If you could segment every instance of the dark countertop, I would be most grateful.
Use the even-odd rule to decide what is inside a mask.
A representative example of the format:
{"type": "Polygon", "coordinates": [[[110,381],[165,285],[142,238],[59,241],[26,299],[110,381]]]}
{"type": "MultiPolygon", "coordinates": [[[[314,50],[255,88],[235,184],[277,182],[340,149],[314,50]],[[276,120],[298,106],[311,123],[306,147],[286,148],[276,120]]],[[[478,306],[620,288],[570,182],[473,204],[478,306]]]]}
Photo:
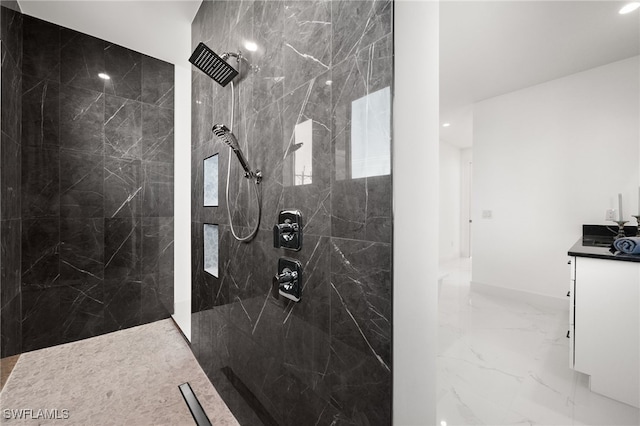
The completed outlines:
{"type": "Polygon", "coordinates": [[[597,258],[618,261],[640,262],[640,255],[618,254],[612,254],[609,250],[610,245],[605,245],[605,243],[586,236],[579,239],[571,248],[568,253],[568,255],[582,257],[597,258]]]}

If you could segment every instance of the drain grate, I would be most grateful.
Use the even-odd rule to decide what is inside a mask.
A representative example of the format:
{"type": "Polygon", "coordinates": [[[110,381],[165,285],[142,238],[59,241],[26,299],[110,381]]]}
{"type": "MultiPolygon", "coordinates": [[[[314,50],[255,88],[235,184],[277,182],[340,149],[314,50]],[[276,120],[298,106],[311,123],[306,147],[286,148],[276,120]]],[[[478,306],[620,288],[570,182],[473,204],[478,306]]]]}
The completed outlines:
{"type": "Polygon", "coordinates": [[[203,409],[200,403],[188,382],[178,386],[188,407],[195,421],[198,426],[212,426],[210,421],[203,409]]]}

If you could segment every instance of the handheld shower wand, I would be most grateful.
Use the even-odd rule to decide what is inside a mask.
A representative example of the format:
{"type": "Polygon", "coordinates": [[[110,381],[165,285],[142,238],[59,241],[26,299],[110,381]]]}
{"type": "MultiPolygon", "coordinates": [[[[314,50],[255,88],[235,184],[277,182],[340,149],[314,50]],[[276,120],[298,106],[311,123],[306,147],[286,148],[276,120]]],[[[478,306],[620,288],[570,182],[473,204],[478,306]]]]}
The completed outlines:
{"type": "Polygon", "coordinates": [[[262,176],[260,171],[252,171],[245,156],[242,151],[234,134],[223,124],[217,124],[213,126],[212,131],[216,137],[228,146],[234,151],[239,161],[245,172],[245,178],[255,178],[257,183],[260,183],[262,176]]]}

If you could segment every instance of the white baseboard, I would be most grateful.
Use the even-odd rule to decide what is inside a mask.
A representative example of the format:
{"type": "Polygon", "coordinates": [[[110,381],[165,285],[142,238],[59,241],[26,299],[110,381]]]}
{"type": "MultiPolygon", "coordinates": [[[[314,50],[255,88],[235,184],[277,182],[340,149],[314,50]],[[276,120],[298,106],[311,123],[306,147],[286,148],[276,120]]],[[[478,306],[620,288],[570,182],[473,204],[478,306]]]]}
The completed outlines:
{"type": "Polygon", "coordinates": [[[558,298],[551,296],[520,290],[471,281],[469,290],[481,293],[519,301],[529,303],[535,306],[545,308],[549,308],[557,310],[569,310],[569,298],[558,298]]]}

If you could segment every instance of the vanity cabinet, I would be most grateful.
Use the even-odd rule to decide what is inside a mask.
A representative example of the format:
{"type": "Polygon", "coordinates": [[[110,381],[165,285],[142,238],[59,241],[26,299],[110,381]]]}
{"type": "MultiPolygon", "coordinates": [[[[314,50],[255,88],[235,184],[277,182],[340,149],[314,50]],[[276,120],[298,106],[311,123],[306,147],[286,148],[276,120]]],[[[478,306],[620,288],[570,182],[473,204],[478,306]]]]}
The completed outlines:
{"type": "Polygon", "coordinates": [[[640,312],[640,263],[571,256],[569,262],[571,274],[569,297],[570,301],[569,327],[570,349],[570,366],[575,369],[590,376],[590,389],[595,392],[634,406],[638,407],[640,399],[640,312]]]}

